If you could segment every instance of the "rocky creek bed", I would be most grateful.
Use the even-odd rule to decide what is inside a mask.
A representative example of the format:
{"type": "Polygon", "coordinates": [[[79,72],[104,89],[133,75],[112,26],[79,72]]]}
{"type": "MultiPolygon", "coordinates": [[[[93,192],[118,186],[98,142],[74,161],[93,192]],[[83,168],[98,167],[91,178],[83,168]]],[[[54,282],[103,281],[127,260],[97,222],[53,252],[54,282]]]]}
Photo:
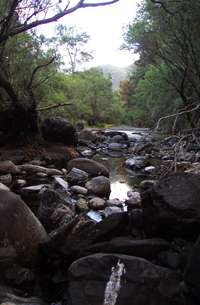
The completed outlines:
{"type": "Polygon", "coordinates": [[[123,130],[119,129],[99,130],[84,129],[76,133],[71,127],[68,134],[60,134],[68,137],[67,146],[55,144],[53,139],[42,146],[14,149],[2,148],[0,166],[0,299],[1,304],[22,304],[97,305],[195,305],[200,304],[200,177],[199,149],[193,142],[180,144],[179,137],[171,137],[161,141],[147,130],[123,130]],[[111,191],[113,183],[122,193],[125,189],[120,189],[120,184],[127,184],[130,189],[127,194],[115,198],[111,191]],[[124,168],[130,174],[124,178],[124,168]],[[77,147],[68,146],[76,142],[77,147]],[[115,173],[117,163],[120,167],[115,173]],[[114,160],[112,165],[108,160],[114,160]]]}

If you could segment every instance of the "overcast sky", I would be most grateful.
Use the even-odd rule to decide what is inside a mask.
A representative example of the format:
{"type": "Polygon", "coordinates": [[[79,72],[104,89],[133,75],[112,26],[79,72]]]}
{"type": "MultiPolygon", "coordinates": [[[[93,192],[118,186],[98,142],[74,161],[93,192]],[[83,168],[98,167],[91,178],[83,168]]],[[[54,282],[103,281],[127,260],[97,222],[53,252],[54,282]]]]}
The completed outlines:
{"type": "MultiPolygon", "coordinates": [[[[104,7],[82,9],[71,14],[62,19],[60,23],[67,25],[74,25],[82,31],[86,32],[90,35],[91,39],[89,47],[93,52],[94,60],[90,62],[89,66],[94,66],[108,64],[114,65],[122,67],[128,66],[134,62],[134,55],[126,51],[120,51],[119,49],[123,41],[122,35],[123,31],[123,27],[125,26],[134,19],[136,12],[136,8],[138,0],[120,0],[120,1],[112,5],[104,7]]],[[[47,25],[40,29],[45,34],[50,34],[53,29],[53,25],[47,25]]]]}

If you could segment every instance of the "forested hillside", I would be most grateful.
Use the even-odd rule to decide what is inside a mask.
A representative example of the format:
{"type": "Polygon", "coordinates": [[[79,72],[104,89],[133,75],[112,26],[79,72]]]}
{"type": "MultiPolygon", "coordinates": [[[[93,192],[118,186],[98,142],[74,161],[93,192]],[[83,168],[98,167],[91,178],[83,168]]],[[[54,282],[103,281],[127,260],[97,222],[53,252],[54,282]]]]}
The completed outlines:
{"type": "Polygon", "coordinates": [[[132,67],[119,67],[111,65],[104,65],[99,67],[101,70],[102,68],[103,73],[105,76],[109,76],[110,74],[112,81],[113,89],[115,90],[119,88],[121,80],[122,81],[123,81],[128,78],[128,74],[132,67]]]}

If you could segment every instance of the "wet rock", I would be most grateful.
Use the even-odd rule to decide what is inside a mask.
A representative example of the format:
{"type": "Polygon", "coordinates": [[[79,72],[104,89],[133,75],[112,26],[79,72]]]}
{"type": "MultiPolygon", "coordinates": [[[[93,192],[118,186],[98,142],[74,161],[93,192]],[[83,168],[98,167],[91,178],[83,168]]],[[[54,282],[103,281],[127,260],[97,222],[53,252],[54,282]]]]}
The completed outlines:
{"type": "Polygon", "coordinates": [[[85,186],[88,190],[88,191],[93,193],[101,197],[109,197],[111,190],[110,184],[110,180],[106,177],[102,176],[98,176],[93,178],[86,183],[85,186]]]}
{"type": "Polygon", "coordinates": [[[75,127],[65,119],[60,117],[51,117],[44,120],[41,125],[41,130],[43,138],[47,141],[57,143],[61,143],[65,145],[72,146],[76,146],[77,142],[77,133],[75,127]]]}
{"type": "Polygon", "coordinates": [[[122,140],[124,144],[125,140],[127,143],[129,140],[128,136],[125,132],[117,130],[107,130],[105,133],[105,135],[110,137],[110,139],[111,137],[110,142],[115,143],[123,143],[121,142],[122,140]]]}
{"type": "Polygon", "coordinates": [[[14,188],[15,186],[16,188],[25,186],[27,182],[25,179],[17,179],[14,184],[14,188]]]}
{"type": "Polygon", "coordinates": [[[75,205],[76,206],[76,210],[78,213],[83,212],[89,210],[88,204],[86,199],[82,198],[81,198],[78,200],[77,201],[75,205]]]}
{"type": "Polygon", "coordinates": [[[106,207],[104,211],[105,216],[108,217],[109,215],[121,213],[123,212],[122,208],[115,206],[111,206],[113,207],[106,207]]]}
{"type": "Polygon", "coordinates": [[[63,189],[64,191],[68,191],[69,189],[69,187],[68,182],[63,179],[63,178],[57,176],[55,177],[54,178],[54,183],[55,187],[57,187],[63,189]]]}
{"type": "Polygon", "coordinates": [[[24,171],[31,174],[36,173],[42,173],[46,174],[50,176],[58,175],[62,175],[62,171],[58,170],[54,168],[48,168],[36,165],[30,164],[22,164],[24,165],[19,165],[18,168],[20,171],[24,171]]]}
{"type": "Polygon", "coordinates": [[[107,206],[113,207],[112,206],[122,207],[123,204],[119,199],[115,198],[116,199],[111,199],[107,200],[107,206]]]}
{"type": "Polygon", "coordinates": [[[168,269],[157,266],[142,258],[135,257],[124,255],[110,254],[96,254],[79,259],[70,266],[68,273],[69,281],[69,288],[70,304],[75,305],[97,304],[138,305],[144,305],[148,304],[155,305],[182,305],[183,301],[179,295],[179,276],[175,272],[168,269]]]}
{"type": "Polygon", "coordinates": [[[94,134],[91,130],[87,129],[84,129],[80,131],[78,135],[78,138],[79,142],[82,142],[80,143],[85,142],[83,143],[92,142],[96,142],[97,138],[96,134],[94,134]]]}
{"type": "Polygon", "coordinates": [[[108,177],[109,175],[108,169],[103,165],[100,163],[96,161],[85,158],[75,158],[77,159],[70,160],[67,167],[69,171],[74,167],[84,171],[88,173],[89,175],[93,176],[97,176],[102,175],[108,177]]]}
{"type": "Polygon", "coordinates": [[[97,211],[92,210],[88,212],[87,215],[88,217],[98,223],[98,222],[102,221],[103,217],[102,219],[102,214],[101,213],[97,211]]]}
{"type": "Polygon", "coordinates": [[[148,157],[139,156],[135,156],[130,158],[125,161],[125,165],[129,168],[133,170],[139,170],[146,167],[148,163],[147,158],[148,157]]]}
{"type": "Polygon", "coordinates": [[[58,190],[55,190],[51,187],[45,187],[47,188],[42,188],[39,195],[39,208],[37,214],[40,220],[48,232],[54,230],[60,226],[68,223],[73,218],[74,214],[74,204],[71,198],[66,192],[58,190]]]}
{"type": "Polygon", "coordinates": [[[137,208],[141,206],[141,197],[140,193],[135,191],[136,192],[129,192],[129,196],[130,196],[126,201],[125,199],[125,204],[128,205],[129,208],[137,208]]]}
{"type": "Polygon", "coordinates": [[[39,198],[38,200],[39,193],[42,189],[47,187],[51,185],[45,184],[38,184],[40,185],[36,185],[25,187],[21,187],[19,188],[16,184],[15,188],[16,187],[18,193],[26,203],[31,209],[36,214],[39,207],[39,198]]]}
{"type": "Polygon", "coordinates": [[[10,186],[12,182],[12,175],[10,174],[6,174],[4,175],[0,175],[0,182],[8,186],[10,186]]]}
{"type": "Polygon", "coordinates": [[[38,253],[38,245],[46,239],[46,233],[42,225],[27,206],[21,199],[20,197],[15,194],[11,192],[0,190],[0,211],[1,209],[0,218],[1,227],[0,232],[0,250],[3,257],[4,249],[6,250],[5,257],[10,255],[23,265],[32,264],[36,261],[38,253]]]}
{"type": "Polygon", "coordinates": [[[81,155],[84,157],[89,158],[93,156],[95,152],[94,150],[90,149],[86,149],[82,151],[81,150],[81,155]]]}
{"type": "Polygon", "coordinates": [[[16,294],[16,291],[12,291],[11,289],[4,286],[0,286],[0,297],[1,305],[48,305],[42,299],[35,297],[30,297],[28,298],[20,296],[16,294]]]}
{"type": "Polygon", "coordinates": [[[144,168],[144,172],[148,173],[149,174],[155,174],[156,170],[156,167],[154,166],[148,166],[144,168]]]}
{"type": "Polygon", "coordinates": [[[142,182],[141,180],[140,186],[139,184],[140,188],[145,189],[152,188],[150,187],[156,186],[156,185],[158,181],[156,180],[143,180],[142,182]]]}
{"type": "Polygon", "coordinates": [[[10,188],[9,188],[5,185],[2,183],[0,183],[0,192],[1,190],[10,191],[10,188]]]}
{"type": "Polygon", "coordinates": [[[118,237],[109,241],[100,243],[97,243],[86,248],[83,253],[82,256],[84,256],[96,253],[111,253],[124,254],[133,256],[142,257],[151,260],[151,259],[155,259],[160,252],[168,249],[170,244],[166,241],[162,239],[156,239],[158,238],[151,239],[147,239],[137,240],[126,237],[118,237]]]}
{"type": "Polygon", "coordinates": [[[78,194],[87,195],[88,191],[86,188],[76,185],[75,185],[71,187],[71,191],[78,194]]]}
{"type": "Polygon", "coordinates": [[[117,143],[111,143],[108,145],[108,149],[112,151],[119,151],[123,150],[126,146],[123,145],[125,144],[117,143]]]}
{"type": "Polygon", "coordinates": [[[10,173],[11,174],[15,174],[19,173],[18,167],[11,161],[7,160],[5,161],[0,161],[0,174],[6,174],[10,173]]]}
{"type": "Polygon", "coordinates": [[[84,171],[78,168],[74,167],[73,167],[68,174],[67,173],[66,180],[72,185],[85,185],[85,183],[86,183],[88,179],[88,175],[87,172],[84,171]]]}
{"type": "MultiPolygon", "coordinates": [[[[60,251],[66,257],[79,257],[82,250],[88,246],[95,243],[104,241],[109,240],[114,237],[121,236],[126,236],[129,229],[129,219],[127,213],[122,213],[116,214],[111,215],[99,222],[95,224],[92,222],[87,222],[87,221],[80,226],[78,222],[77,227],[79,229],[74,229],[66,238],[62,240],[62,243],[60,251]]],[[[82,222],[79,223],[82,224],[82,222]]]]}
{"type": "Polygon", "coordinates": [[[200,207],[199,203],[200,191],[200,176],[187,173],[176,173],[161,179],[156,186],[148,190],[142,194],[142,203],[144,214],[144,221],[146,234],[159,234],[156,236],[167,236],[168,239],[171,236],[191,237],[194,238],[198,234],[200,227],[200,207]]]}
{"type": "Polygon", "coordinates": [[[124,144],[128,143],[128,137],[127,139],[126,134],[122,135],[118,134],[120,135],[116,135],[111,138],[109,142],[112,143],[119,143],[124,144]]]}
{"type": "Polygon", "coordinates": [[[106,205],[106,201],[104,199],[97,197],[95,197],[91,199],[88,204],[89,204],[89,207],[94,210],[100,210],[104,209],[106,205]]]}
{"type": "Polygon", "coordinates": [[[133,151],[132,152],[137,155],[151,154],[152,152],[153,146],[154,145],[150,142],[146,143],[137,143],[134,147],[133,151]]]}
{"type": "Polygon", "coordinates": [[[37,176],[40,178],[47,178],[49,176],[45,173],[40,172],[36,173],[36,177],[37,176]]]}
{"type": "Polygon", "coordinates": [[[47,187],[49,185],[45,184],[38,184],[40,185],[35,185],[26,187],[22,187],[20,190],[20,194],[23,196],[27,196],[25,195],[30,196],[36,194],[37,194],[41,191],[43,187],[47,187]]]}

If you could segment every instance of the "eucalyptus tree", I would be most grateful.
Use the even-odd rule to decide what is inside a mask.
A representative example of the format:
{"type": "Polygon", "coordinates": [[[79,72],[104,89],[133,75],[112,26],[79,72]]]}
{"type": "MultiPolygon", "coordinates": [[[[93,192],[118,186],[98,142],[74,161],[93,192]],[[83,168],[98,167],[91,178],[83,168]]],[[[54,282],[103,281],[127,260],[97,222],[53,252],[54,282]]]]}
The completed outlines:
{"type": "MultiPolygon", "coordinates": [[[[11,59],[12,55],[8,50],[14,39],[18,41],[15,45],[19,45],[20,41],[25,34],[31,35],[32,31],[39,26],[55,22],[64,17],[78,10],[90,7],[106,6],[117,2],[120,0],[98,1],[79,0],[75,1],[49,0],[1,0],[0,5],[0,63],[1,67],[0,74],[0,99],[4,99],[9,100],[11,106],[9,110],[9,115],[12,120],[11,132],[17,135],[21,133],[34,134],[38,130],[36,106],[37,102],[35,98],[33,90],[37,82],[34,84],[38,74],[45,67],[49,66],[54,61],[54,56],[49,56],[48,52],[42,55],[42,59],[34,66],[32,71],[29,70],[29,76],[25,81],[26,92],[24,92],[23,97],[19,93],[13,80],[12,80],[14,76],[17,80],[18,73],[9,77],[7,68],[8,64],[12,66],[11,59]]],[[[34,50],[29,49],[31,57],[32,59],[34,56],[34,50]]],[[[0,118],[0,126],[2,117],[5,118],[5,112],[0,118]]],[[[21,62],[21,70],[25,64],[21,62]]],[[[29,43],[25,43],[26,49],[29,43]]],[[[16,52],[18,52],[17,47],[16,48],[16,52]]]]}
{"type": "Polygon", "coordinates": [[[59,45],[63,47],[66,54],[65,58],[66,57],[68,61],[67,66],[68,66],[67,71],[73,74],[76,72],[78,67],[82,64],[86,62],[89,62],[93,57],[90,51],[88,51],[87,46],[88,43],[90,39],[90,37],[86,32],[82,32],[78,30],[75,26],[68,26],[68,27],[61,24],[57,26],[57,36],[56,40],[58,40],[59,45]]]}

